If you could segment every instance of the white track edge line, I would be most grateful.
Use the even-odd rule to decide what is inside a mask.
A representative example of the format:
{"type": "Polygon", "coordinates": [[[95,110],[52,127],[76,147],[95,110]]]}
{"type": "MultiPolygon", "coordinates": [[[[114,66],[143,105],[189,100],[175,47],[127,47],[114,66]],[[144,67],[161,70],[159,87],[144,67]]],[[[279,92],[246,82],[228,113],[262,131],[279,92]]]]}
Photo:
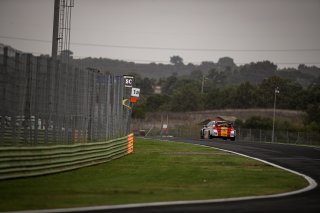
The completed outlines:
{"type": "MultiPolygon", "coordinates": [[[[215,203],[226,202],[241,201],[261,199],[274,198],[283,197],[297,194],[312,190],[318,186],[317,182],[312,178],[306,175],[301,173],[281,166],[259,158],[253,157],[240,153],[224,149],[198,144],[193,144],[196,145],[211,148],[230,153],[242,156],[248,158],[253,159],[272,166],[289,172],[297,175],[302,177],[308,181],[309,185],[301,189],[289,192],[282,193],[269,195],[254,196],[250,196],[234,198],[211,199],[207,200],[176,201],[163,202],[141,203],[134,204],[112,205],[98,206],[88,207],[70,208],[50,209],[38,210],[16,211],[11,211],[7,213],[50,213],[73,212],[79,212],[101,210],[107,210],[129,208],[149,207],[156,206],[178,205],[189,204],[202,204],[215,203]]],[[[156,140],[171,142],[173,141],[168,140],[162,140],[158,139],[156,140]]],[[[177,142],[180,143],[186,143],[184,142],[177,142]]]]}

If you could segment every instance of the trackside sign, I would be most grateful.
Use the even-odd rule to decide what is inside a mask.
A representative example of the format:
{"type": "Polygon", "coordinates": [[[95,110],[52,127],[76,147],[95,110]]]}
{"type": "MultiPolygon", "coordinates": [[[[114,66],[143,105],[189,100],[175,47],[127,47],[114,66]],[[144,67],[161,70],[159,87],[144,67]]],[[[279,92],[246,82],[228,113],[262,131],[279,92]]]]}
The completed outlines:
{"type": "Polygon", "coordinates": [[[133,97],[139,97],[140,92],[140,88],[132,88],[131,95],[133,97]]]}
{"type": "Polygon", "coordinates": [[[123,76],[124,80],[125,87],[132,87],[134,81],[134,77],[133,76],[125,75],[123,76]]]}

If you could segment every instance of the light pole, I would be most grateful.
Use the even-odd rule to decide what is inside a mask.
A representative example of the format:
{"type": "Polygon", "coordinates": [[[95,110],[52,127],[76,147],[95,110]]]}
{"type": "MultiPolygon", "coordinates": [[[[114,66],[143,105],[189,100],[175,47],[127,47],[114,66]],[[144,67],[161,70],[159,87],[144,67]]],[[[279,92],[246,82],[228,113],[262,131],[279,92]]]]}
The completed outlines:
{"type": "Polygon", "coordinates": [[[204,93],[204,87],[205,79],[207,79],[203,73],[202,78],[201,91],[201,93],[204,93]]]}
{"type": "Polygon", "coordinates": [[[275,123],[275,119],[276,105],[276,94],[280,94],[278,93],[280,92],[278,87],[276,87],[274,91],[274,103],[273,116],[273,120],[272,135],[272,144],[274,141],[274,137],[275,123]]]}
{"type": "Polygon", "coordinates": [[[60,4],[60,0],[55,0],[54,3],[54,12],[53,29],[52,46],[52,53],[51,55],[53,59],[56,59],[57,57],[58,48],[59,32],[59,14],[60,4]]]}

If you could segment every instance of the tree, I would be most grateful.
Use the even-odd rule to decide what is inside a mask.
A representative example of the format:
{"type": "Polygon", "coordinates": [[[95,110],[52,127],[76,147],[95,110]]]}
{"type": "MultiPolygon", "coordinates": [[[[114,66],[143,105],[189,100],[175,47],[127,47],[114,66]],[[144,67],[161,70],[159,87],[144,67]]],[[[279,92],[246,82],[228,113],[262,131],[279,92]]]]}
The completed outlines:
{"type": "Polygon", "coordinates": [[[171,94],[176,83],[177,83],[178,79],[176,75],[173,75],[169,77],[164,81],[163,80],[161,87],[162,85],[162,92],[166,94],[171,94]]]}
{"type": "Polygon", "coordinates": [[[258,116],[253,116],[246,120],[243,126],[245,128],[262,129],[271,129],[272,127],[272,119],[270,118],[266,118],[258,116]]]}
{"type": "Polygon", "coordinates": [[[278,107],[280,103],[281,105],[280,97],[286,95],[283,93],[283,89],[288,82],[288,80],[275,76],[274,76],[267,79],[264,79],[258,87],[258,89],[257,91],[259,95],[258,96],[258,107],[271,108],[273,107],[274,99],[274,93],[276,88],[278,88],[280,92],[277,96],[279,101],[277,101],[277,105],[278,107]]]}
{"type": "Polygon", "coordinates": [[[305,103],[307,103],[306,111],[307,115],[307,122],[312,123],[312,122],[318,125],[320,130],[320,85],[318,84],[319,85],[314,85],[310,86],[307,90],[307,93],[305,103]]]}
{"type": "Polygon", "coordinates": [[[208,93],[205,94],[204,100],[205,109],[218,109],[233,108],[236,103],[234,100],[236,95],[237,89],[237,87],[233,86],[227,86],[229,87],[219,88],[215,88],[211,89],[208,93]]]}
{"type": "Polygon", "coordinates": [[[202,81],[203,76],[203,72],[200,70],[195,70],[191,72],[189,76],[189,78],[194,80],[197,81],[202,81]]]}
{"type": "Polygon", "coordinates": [[[141,95],[146,96],[152,95],[153,93],[153,87],[155,83],[155,80],[147,78],[142,78],[139,74],[130,72],[132,73],[130,73],[128,74],[134,76],[134,86],[140,88],[141,90],[141,95]]]}
{"type": "Polygon", "coordinates": [[[310,75],[314,77],[320,77],[320,68],[315,66],[307,66],[304,64],[299,64],[298,69],[300,72],[301,73],[310,75]]]}
{"type": "Polygon", "coordinates": [[[170,58],[170,62],[175,65],[184,65],[183,60],[180,56],[173,56],[171,57],[170,58]]]}
{"type": "Polygon", "coordinates": [[[224,58],[220,58],[217,63],[218,67],[218,70],[221,71],[225,71],[229,73],[233,71],[236,67],[236,64],[235,64],[233,59],[229,57],[222,57],[224,58]]]}
{"type": "Polygon", "coordinates": [[[203,105],[202,96],[200,92],[200,88],[199,83],[189,79],[180,79],[176,84],[173,91],[169,104],[169,109],[173,111],[190,111],[199,110],[203,108],[203,105]]]}
{"type": "Polygon", "coordinates": [[[280,92],[277,96],[277,108],[288,109],[303,109],[305,104],[303,100],[305,95],[302,86],[289,80],[275,76],[269,78],[262,81],[258,88],[257,94],[259,94],[257,97],[258,103],[258,107],[269,107],[269,108],[273,107],[274,98],[274,94],[275,88],[278,88],[280,92]]]}
{"type": "Polygon", "coordinates": [[[144,95],[148,96],[152,95],[154,91],[153,92],[153,87],[155,82],[151,79],[147,78],[143,78],[145,79],[142,79],[141,84],[136,86],[141,89],[141,94],[144,95]]]}
{"type": "Polygon", "coordinates": [[[211,69],[210,71],[209,69],[207,76],[207,80],[205,86],[208,87],[209,90],[213,90],[211,89],[216,88],[224,85],[226,78],[225,74],[221,72],[219,72],[215,69],[211,69]]]}
{"type": "Polygon", "coordinates": [[[143,103],[140,103],[136,104],[134,107],[133,105],[132,112],[132,118],[139,119],[144,119],[145,117],[145,111],[146,113],[145,104],[143,103]]]}
{"type": "Polygon", "coordinates": [[[277,65],[276,65],[269,61],[264,61],[260,62],[247,64],[241,67],[240,69],[240,73],[239,73],[242,77],[243,78],[247,80],[245,81],[254,82],[260,81],[262,80],[269,77],[274,76],[277,70],[277,65]]]}
{"type": "Polygon", "coordinates": [[[232,98],[233,103],[233,107],[238,108],[251,108],[256,106],[257,98],[257,91],[256,87],[252,85],[248,82],[247,82],[238,86],[238,87],[236,90],[235,97],[232,98]]]}
{"type": "Polygon", "coordinates": [[[161,94],[156,94],[149,97],[148,98],[146,102],[146,110],[149,111],[158,111],[162,109],[166,103],[170,101],[170,96],[161,94]]]}

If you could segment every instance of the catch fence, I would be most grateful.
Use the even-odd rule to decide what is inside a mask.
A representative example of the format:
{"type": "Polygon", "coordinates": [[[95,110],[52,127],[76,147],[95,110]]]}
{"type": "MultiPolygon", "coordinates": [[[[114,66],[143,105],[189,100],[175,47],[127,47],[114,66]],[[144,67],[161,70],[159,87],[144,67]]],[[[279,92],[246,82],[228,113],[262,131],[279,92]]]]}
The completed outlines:
{"type": "MultiPolygon", "coordinates": [[[[154,125],[145,125],[147,128],[141,130],[140,126],[133,126],[132,129],[136,130],[134,134],[155,137],[172,137],[191,138],[200,139],[200,130],[203,126],[195,124],[194,125],[190,124],[188,125],[169,125],[166,131],[160,128],[160,126],[154,125]]],[[[314,132],[298,132],[290,131],[276,130],[274,134],[274,143],[300,144],[307,145],[316,145],[320,146],[320,133],[314,132]]],[[[236,141],[251,142],[264,142],[268,143],[272,142],[272,130],[256,129],[236,128],[236,141]]],[[[221,138],[216,140],[222,140],[221,138]]]]}
{"type": "MultiPolygon", "coordinates": [[[[300,132],[290,131],[276,130],[274,133],[274,140],[273,142],[278,143],[296,144],[309,145],[320,145],[320,134],[316,132],[300,132]]],[[[272,130],[254,129],[237,128],[237,140],[241,141],[254,142],[272,142],[272,135],[272,130]]]]}
{"type": "Polygon", "coordinates": [[[125,136],[129,134],[131,112],[121,104],[123,99],[128,96],[128,92],[124,86],[123,77],[117,76],[107,75],[91,69],[82,69],[65,64],[46,56],[41,56],[37,57],[30,54],[23,53],[6,46],[0,46],[0,146],[13,145],[64,144],[84,143],[98,141],[104,141],[125,136]]]}

